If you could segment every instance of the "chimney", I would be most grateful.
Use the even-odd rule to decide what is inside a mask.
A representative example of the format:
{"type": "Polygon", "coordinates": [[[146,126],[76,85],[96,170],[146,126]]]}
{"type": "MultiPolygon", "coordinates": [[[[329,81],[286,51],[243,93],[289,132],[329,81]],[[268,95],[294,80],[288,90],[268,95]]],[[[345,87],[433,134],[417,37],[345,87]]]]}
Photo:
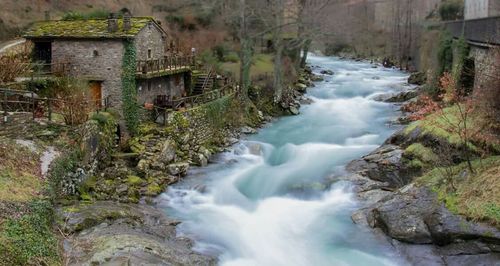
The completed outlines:
{"type": "Polygon", "coordinates": [[[118,21],[115,14],[113,13],[111,13],[108,18],[108,32],[112,33],[118,31],[118,21]]]}
{"type": "Polygon", "coordinates": [[[131,18],[131,14],[129,12],[125,12],[123,15],[123,31],[129,31],[131,29],[132,25],[131,18]]]}

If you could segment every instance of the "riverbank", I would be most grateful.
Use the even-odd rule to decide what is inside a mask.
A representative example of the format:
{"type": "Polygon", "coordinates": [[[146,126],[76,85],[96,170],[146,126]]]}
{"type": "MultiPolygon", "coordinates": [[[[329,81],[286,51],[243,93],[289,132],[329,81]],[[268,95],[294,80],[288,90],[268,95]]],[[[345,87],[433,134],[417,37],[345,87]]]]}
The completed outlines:
{"type": "MultiPolygon", "coordinates": [[[[500,241],[500,232],[498,226],[498,190],[498,186],[495,175],[499,174],[497,141],[478,143],[471,141],[470,148],[463,147],[457,132],[452,131],[452,121],[460,121],[460,111],[454,106],[432,114],[419,121],[413,122],[386,139],[383,145],[360,159],[351,161],[346,167],[349,174],[336,180],[347,180],[355,185],[355,191],[363,207],[353,213],[351,217],[354,223],[370,228],[387,237],[388,242],[412,265],[495,265],[500,259],[499,247],[500,241]],[[476,171],[471,173],[467,165],[467,153],[463,149],[469,149],[475,159],[471,164],[476,171]],[[489,153],[479,155],[477,144],[485,145],[489,153]]],[[[474,126],[474,118],[471,114],[468,123],[474,126]]],[[[408,121],[407,116],[401,116],[398,121],[408,121]]],[[[411,98],[419,96],[417,92],[411,98]]],[[[379,97],[386,100],[391,97],[379,97]]]]}
{"type": "MultiPolygon", "coordinates": [[[[274,119],[270,115],[254,109],[248,117],[241,118],[237,99],[230,96],[193,109],[180,111],[170,115],[166,127],[149,123],[139,126],[138,134],[129,141],[131,150],[118,154],[112,154],[109,161],[99,161],[99,168],[93,176],[84,180],[79,189],[81,200],[76,203],[69,201],[58,208],[58,224],[65,236],[63,243],[65,261],[70,265],[76,265],[98,263],[141,263],[187,265],[215,265],[217,260],[213,256],[200,254],[192,249],[193,244],[189,238],[177,236],[176,228],[180,221],[169,217],[162,211],[152,205],[155,197],[174,184],[188,177],[191,166],[206,167],[211,161],[212,156],[239,141],[242,136],[257,133],[257,128],[274,119]]],[[[292,101],[281,107],[281,115],[297,115],[301,103],[307,102],[303,96],[313,74],[307,69],[293,88],[292,101]]]]}

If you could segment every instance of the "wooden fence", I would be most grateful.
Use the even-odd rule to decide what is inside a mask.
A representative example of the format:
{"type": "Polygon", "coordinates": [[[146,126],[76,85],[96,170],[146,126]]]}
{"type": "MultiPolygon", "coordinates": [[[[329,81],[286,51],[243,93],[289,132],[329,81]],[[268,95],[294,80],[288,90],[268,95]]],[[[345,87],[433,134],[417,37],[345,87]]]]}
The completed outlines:
{"type": "Polygon", "coordinates": [[[171,70],[176,70],[185,68],[189,68],[195,64],[195,60],[194,56],[173,56],[167,57],[161,59],[147,60],[138,60],[136,67],[136,74],[148,74],[159,73],[171,70]]]}
{"type": "MultiPolygon", "coordinates": [[[[71,108],[75,107],[75,102],[54,98],[41,98],[33,92],[18,90],[4,89],[0,89],[0,113],[7,117],[9,112],[23,112],[32,113],[33,119],[38,118],[46,118],[50,121],[52,121],[53,113],[59,112],[62,108],[64,106],[71,108]]],[[[103,99],[95,101],[90,99],[78,102],[80,104],[84,105],[92,112],[97,112],[108,109],[110,106],[109,96],[103,99]]]]}

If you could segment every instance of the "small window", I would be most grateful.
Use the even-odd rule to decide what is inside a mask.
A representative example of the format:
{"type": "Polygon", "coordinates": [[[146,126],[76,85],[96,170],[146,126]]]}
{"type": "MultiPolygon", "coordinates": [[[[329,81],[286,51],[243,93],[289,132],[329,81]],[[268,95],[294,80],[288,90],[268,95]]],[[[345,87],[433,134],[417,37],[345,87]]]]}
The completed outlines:
{"type": "Polygon", "coordinates": [[[147,87],[149,92],[150,90],[151,92],[152,82],[151,81],[148,81],[147,87]]]}
{"type": "Polygon", "coordinates": [[[148,49],[148,59],[151,59],[152,57],[152,50],[150,49],[148,49]]]}
{"type": "Polygon", "coordinates": [[[99,52],[97,50],[93,50],[93,56],[95,57],[99,56],[99,52]]]}

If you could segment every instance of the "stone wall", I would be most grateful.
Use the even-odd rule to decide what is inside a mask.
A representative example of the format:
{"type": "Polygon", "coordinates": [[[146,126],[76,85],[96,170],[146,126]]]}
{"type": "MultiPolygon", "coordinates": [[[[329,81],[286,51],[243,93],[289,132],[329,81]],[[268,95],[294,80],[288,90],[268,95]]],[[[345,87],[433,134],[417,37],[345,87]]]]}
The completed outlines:
{"type": "Polygon", "coordinates": [[[120,107],[122,100],[121,79],[123,54],[124,48],[122,40],[61,40],[57,39],[52,42],[52,62],[55,63],[67,62],[71,63],[71,69],[70,74],[93,81],[102,81],[102,98],[110,96],[111,104],[114,107],[120,107]]]}
{"type": "Polygon", "coordinates": [[[142,80],[137,80],[138,99],[140,106],[147,102],[148,103],[153,103],[157,95],[166,95],[170,96],[174,98],[178,98],[184,96],[186,92],[185,89],[185,73],[181,73],[173,75],[160,77],[142,80]]]}
{"type": "Polygon", "coordinates": [[[165,55],[165,49],[166,37],[154,24],[150,23],[139,32],[136,37],[134,42],[136,47],[137,56],[137,60],[160,59],[165,55]],[[148,50],[151,50],[151,57],[148,56],[148,50]]]}
{"type": "Polygon", "coordinates": [[[494,61],[499,59],[495,57],[494,51],[492,48],[488,49],[483,47],[471,46],[470,56],[474,58],[475,71],[474,86],[474,91],[480,91],[485,88],[486,84],[491,81],[492,78],[497,78],[497,72],[498,70],[496,64],[499,63],[494,61]]]}

